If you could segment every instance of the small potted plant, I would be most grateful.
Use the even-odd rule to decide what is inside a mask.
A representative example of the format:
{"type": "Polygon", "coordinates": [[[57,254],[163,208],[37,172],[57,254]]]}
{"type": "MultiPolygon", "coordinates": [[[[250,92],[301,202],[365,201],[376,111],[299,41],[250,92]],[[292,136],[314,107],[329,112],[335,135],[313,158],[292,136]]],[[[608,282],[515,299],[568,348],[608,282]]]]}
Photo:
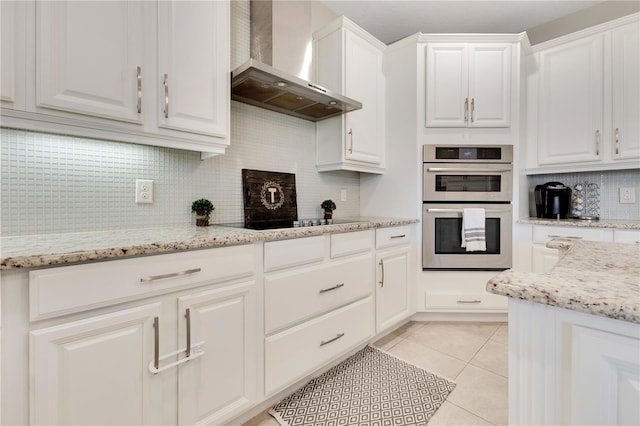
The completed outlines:
{"type": "Polygon", "coordinates": [[[330,200],[326,200],[321,203],[321,207],[324,211],[324,219],[332,219],[332,211],[336,209],[336,205],[333,201],[329,199],[330,200]]]}
{"type": "Polygon", "coordinates": [[[192,203],[192,212],[196,212],[196,226],[209,226],[209,216],[211,212],[215,209],[214,205],[207,199],[202,198],[197,200],[192,203]]]}

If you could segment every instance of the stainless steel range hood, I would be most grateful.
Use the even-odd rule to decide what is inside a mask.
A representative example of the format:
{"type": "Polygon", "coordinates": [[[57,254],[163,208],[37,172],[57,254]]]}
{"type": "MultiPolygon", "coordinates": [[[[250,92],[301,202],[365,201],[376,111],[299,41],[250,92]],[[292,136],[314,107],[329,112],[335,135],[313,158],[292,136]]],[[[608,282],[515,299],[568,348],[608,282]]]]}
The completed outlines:
{"type": "Polygon", "coordinates": [[[258,1],[252,0],[250,4],[251,10],[251,60],[232,71],[231,99],[311,121],[317,121],[333,117],[362,108],[362,103],[333,92],[323,87],[314,84],[271,66],[272,60],[272,1],[258,1]]]}

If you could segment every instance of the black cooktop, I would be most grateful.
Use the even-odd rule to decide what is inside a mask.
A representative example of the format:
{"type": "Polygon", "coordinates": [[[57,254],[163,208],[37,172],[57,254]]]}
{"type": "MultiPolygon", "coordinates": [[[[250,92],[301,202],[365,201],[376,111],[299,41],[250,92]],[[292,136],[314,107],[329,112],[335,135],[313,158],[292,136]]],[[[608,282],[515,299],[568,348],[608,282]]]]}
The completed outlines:
{"type": "MultiPolygon", "coordinates": [[[[303,227],[329,226],[324,223],[323,224],[321,219],[308,219],[297,221],[297,225],[294,225],[294,221],[289,221],[253,222],[247,225],[241,222],[216,224],[212,224],[213,226],[217,226],[239,228],[257,230],[264,230],[281,229],[303,227]]],[[[344,219],[334,219],[330,225],[341,224],[362,223],[362,220],[344,219]]]]}

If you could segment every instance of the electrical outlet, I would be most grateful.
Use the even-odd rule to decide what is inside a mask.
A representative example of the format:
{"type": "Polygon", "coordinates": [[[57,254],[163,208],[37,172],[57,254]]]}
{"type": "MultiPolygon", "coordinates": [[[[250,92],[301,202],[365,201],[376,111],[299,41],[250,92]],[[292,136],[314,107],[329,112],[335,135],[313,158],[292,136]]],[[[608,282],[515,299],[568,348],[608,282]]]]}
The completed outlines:
{"type": "Polygon", "coordinates": [[[340,198],[342,202],[346,202],[347,200],[347,189],[344,189],[344,188],[340,190],[340,198]]]}
{"type": "Polygon", "coordinates": [[[635,203],[635,188],[631,187],[623,187],[619,188],[619,202],[622,204],[631,204],[635,203]]]}
{"type": "Polygon", "coordinates": [[[136,179],[136,184],[135,203],[153,203],[154,197],[154,189],[153,180],[136,179]]]}

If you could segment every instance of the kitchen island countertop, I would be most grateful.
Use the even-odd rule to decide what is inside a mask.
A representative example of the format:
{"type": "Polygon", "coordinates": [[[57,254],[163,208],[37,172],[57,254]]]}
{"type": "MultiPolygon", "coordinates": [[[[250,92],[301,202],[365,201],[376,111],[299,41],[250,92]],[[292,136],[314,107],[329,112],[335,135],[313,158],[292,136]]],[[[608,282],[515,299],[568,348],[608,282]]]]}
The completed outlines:
{"type": "Polygon", "coordinates": [[[197,227],[193,225],[182,225],[151,228],[102,231],[5,237],[0,238],[0,269],[26,268],[58,265],[89,261],[104,260],[141,255],[147,255],[241,244],[311,236],[332,233],[347,232],[386,227],[417,223],[417,219],[360,217],[341,219],[342,224],[269,230],[254,230],[214,225],[207,227],[197,227]],[[354,221],[345,223],[348,219],[354,221]]]}
{"type": "Polygon", "coordinates": [[[640,230],[640,221],[636,220],[623,220],[611,219],[591,220],[569,219],[552,219],[532,217],[518,220],[518,223],[523,224],[527,224],[551,226],[560,226],[584,228],[596,228],[617,229],[626,230],[624,229],[636,230],[640,230]]]}
{"type": "Polygon", "coordinates": [[[557,238],[547,243],[547,247],[567,251],[551,272],[542,274],[538,273],[518,272],[507,270],[488,281],[486,288],[488,292],[519,299],[634,323],[640,323],[640,244],[608,243],[557,238]]]}

